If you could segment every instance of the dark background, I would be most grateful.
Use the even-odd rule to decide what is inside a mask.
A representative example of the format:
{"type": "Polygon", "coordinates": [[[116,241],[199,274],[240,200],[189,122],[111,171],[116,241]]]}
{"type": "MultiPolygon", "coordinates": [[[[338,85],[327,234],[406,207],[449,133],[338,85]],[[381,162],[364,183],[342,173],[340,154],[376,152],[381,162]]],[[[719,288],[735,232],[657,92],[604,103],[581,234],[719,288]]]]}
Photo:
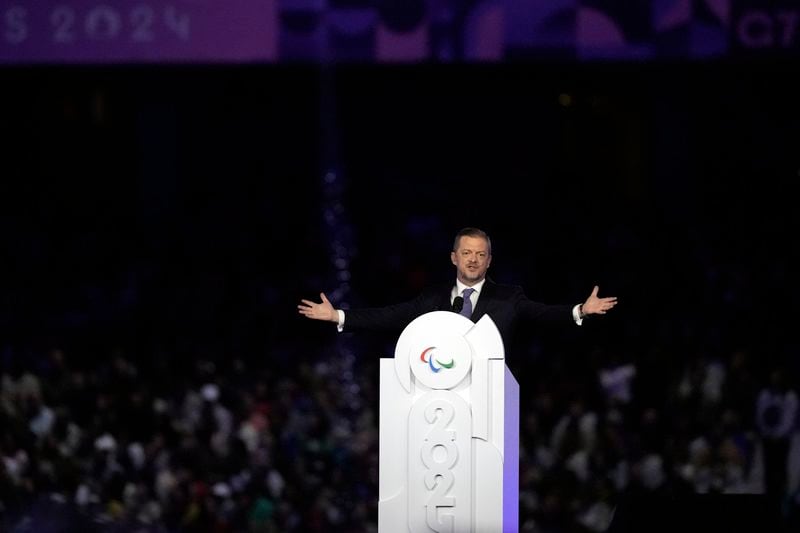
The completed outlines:
{"type": "MultiPolygon", "coordinates": [[[[309,322],[295,312],[298,301],[347,284],[338,305],[382,305],[413,297],[424,285],[452,278],[449,254],[453,236],[463,226],[479,226],[492,236],[494,257],[490,274],[496,282],[522,284],[531,298],[550,303],[581,303],[595,284],[621,301],[610,315],[589,320],[580,330],[525,330],[511,349],[509,363],[522,385],[523,407],[541,413],[539,401],[547,397],[555,406],[523,432],[523,446],[532,449],[577,398],[600,413],[606,406],[596,380],[599,367],[629,361],[638,367],[631,421],[650,406],[662,414],[664,443],[688,425],[687,435],[703,434],[705,420],[677,420],[690,411],[673,410],[674,390],[685,371],[712,359],[730,366],[735,353],[746,352],[752,393],[732,408],[753,434],[754,392],[773,368],[782,368],[796,386],[798,342],[793,333],[798,290],[792,273],[798,270],[795,188],[799,173],[800,95],[793,62],[589,64],[509,63],[501,65],[19,67],[0,70],[0,349],[4,373],[35,372],[47,387],[55,349],[73,372],[104,375],[121,360],[138,369],[126,386],[149,399],[174,397],[216,381],[242,413],[248,403],[236,391],[257,390],[272,405],[275,452],[267,467],[280,471],[294,495],[275,499],[271,525],[279,530],[366,531],[377,520],[376,419],[358,422],[355,405],[376,412],[377,357],[390,355],[395,338],[379,335],[337,335],[331,325],[309,322]],[[297,437],[325,441],[339,419],[351,421],[365,433],[363,448],[305,463],[282,436],[292,432],[288,408],[306,413],[327,399],[338,407],[297,437]],[[300,511],[300,497],[333,487],[319,507],[334,502],[347,519],[341,522],[300,511]],[[338,176],[334,188],[323,178],[330,171],[338,176]],[[338,254],[347,256],[346,267],[333,264],[338,254]],[[357,403],[338,406],[349,393],[357,403]]],[[[36,481],[30,490],[6,489],[5,519],[11,524],[37,496],[58,488],[68,495],[80,484],[78,475],[72,482],[36,481]]],[[[554,514],[523,501],[521,523],[535,523],[544,531],[577,531],[568,505],[554,514]]],[[[124,443],[125,410],[103,421],[86,422],[98,435],[108,430],[124,443]]],[[[114,378],[99,378],[94,392],[126,405],[114,378]]],[[[550,486],[522,474],[523,493],[543,498],[550,486]]],[[[78,405],[51,391],[51,406],[64,401],[63,419],[74,415],[78,405]]],[[[3,441],[6,455],[29,436],[3,441]]],[[[190,480],[212,484],[197,466],[190,480]]],[[[181,518],[168,518],[164,527],[180,528],[181,518]]],[[[97,489],[103,502],[117,489],[97,489]]],[[[581,494],[569,484],[557,494],[581,494]]],[[[638,435],[638,421],[625,430],[638,435]]]]}

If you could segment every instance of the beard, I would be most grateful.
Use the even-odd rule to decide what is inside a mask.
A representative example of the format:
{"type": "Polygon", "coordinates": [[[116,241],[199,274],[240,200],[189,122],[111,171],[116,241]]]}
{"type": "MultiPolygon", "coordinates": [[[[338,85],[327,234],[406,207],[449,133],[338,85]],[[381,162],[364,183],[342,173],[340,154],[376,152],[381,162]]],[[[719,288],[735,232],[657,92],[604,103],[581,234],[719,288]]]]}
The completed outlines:
{"type": "Polygon", "coordinates": [[[477,282],[483,279],[484,275],[485,277],[486,270],[478,269],[472,270],[466,269],[462,269],[461,273],[463,280],[473,282],[477,282]]]}

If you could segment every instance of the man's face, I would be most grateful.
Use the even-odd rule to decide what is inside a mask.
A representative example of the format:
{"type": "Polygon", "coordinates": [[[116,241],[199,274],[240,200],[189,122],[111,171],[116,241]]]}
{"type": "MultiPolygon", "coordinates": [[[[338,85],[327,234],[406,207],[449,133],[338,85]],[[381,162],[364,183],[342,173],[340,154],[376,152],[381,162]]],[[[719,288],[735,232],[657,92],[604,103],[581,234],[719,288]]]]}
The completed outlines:
{"type": "Polygon", "coordinates": [[[471,286],[483,280],[491,261],[491,256],[487,241],[480,237],[461,236],[459,240],[459,244],[457,250],[451,253],[451,261],[456,266],[458,279],[466,285],[471,286]]]}

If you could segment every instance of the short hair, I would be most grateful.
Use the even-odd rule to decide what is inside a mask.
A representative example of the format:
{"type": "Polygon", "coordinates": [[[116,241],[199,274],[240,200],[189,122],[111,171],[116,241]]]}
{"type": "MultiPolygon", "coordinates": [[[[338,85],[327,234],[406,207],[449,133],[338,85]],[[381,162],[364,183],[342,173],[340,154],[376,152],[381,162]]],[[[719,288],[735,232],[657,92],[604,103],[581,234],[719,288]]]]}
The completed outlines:
{"type": "Polygon", "coordinates": [[[480,229],[472,227],[465,227],[458,232],[455,237],[453,244],[453,252],[457,251],[459,244],[460,238],[466,236],[476,238],[482,238],[487,241],[488,249],[488,254],[491,255],[491,240],[487,233],[480,229]]]}

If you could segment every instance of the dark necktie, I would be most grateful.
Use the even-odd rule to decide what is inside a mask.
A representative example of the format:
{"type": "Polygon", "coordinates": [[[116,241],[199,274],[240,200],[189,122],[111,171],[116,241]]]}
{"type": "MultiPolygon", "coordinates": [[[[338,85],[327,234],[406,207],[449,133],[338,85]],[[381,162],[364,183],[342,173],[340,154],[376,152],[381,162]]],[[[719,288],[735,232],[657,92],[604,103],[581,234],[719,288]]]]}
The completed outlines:
{"type": "Polygon", "coordinates": [[[464,302],[460,314],[470,319],[473,310],[470,295],[476,290],[472,288],[467,288],[462,291],[463,300],[464,302]]]}

